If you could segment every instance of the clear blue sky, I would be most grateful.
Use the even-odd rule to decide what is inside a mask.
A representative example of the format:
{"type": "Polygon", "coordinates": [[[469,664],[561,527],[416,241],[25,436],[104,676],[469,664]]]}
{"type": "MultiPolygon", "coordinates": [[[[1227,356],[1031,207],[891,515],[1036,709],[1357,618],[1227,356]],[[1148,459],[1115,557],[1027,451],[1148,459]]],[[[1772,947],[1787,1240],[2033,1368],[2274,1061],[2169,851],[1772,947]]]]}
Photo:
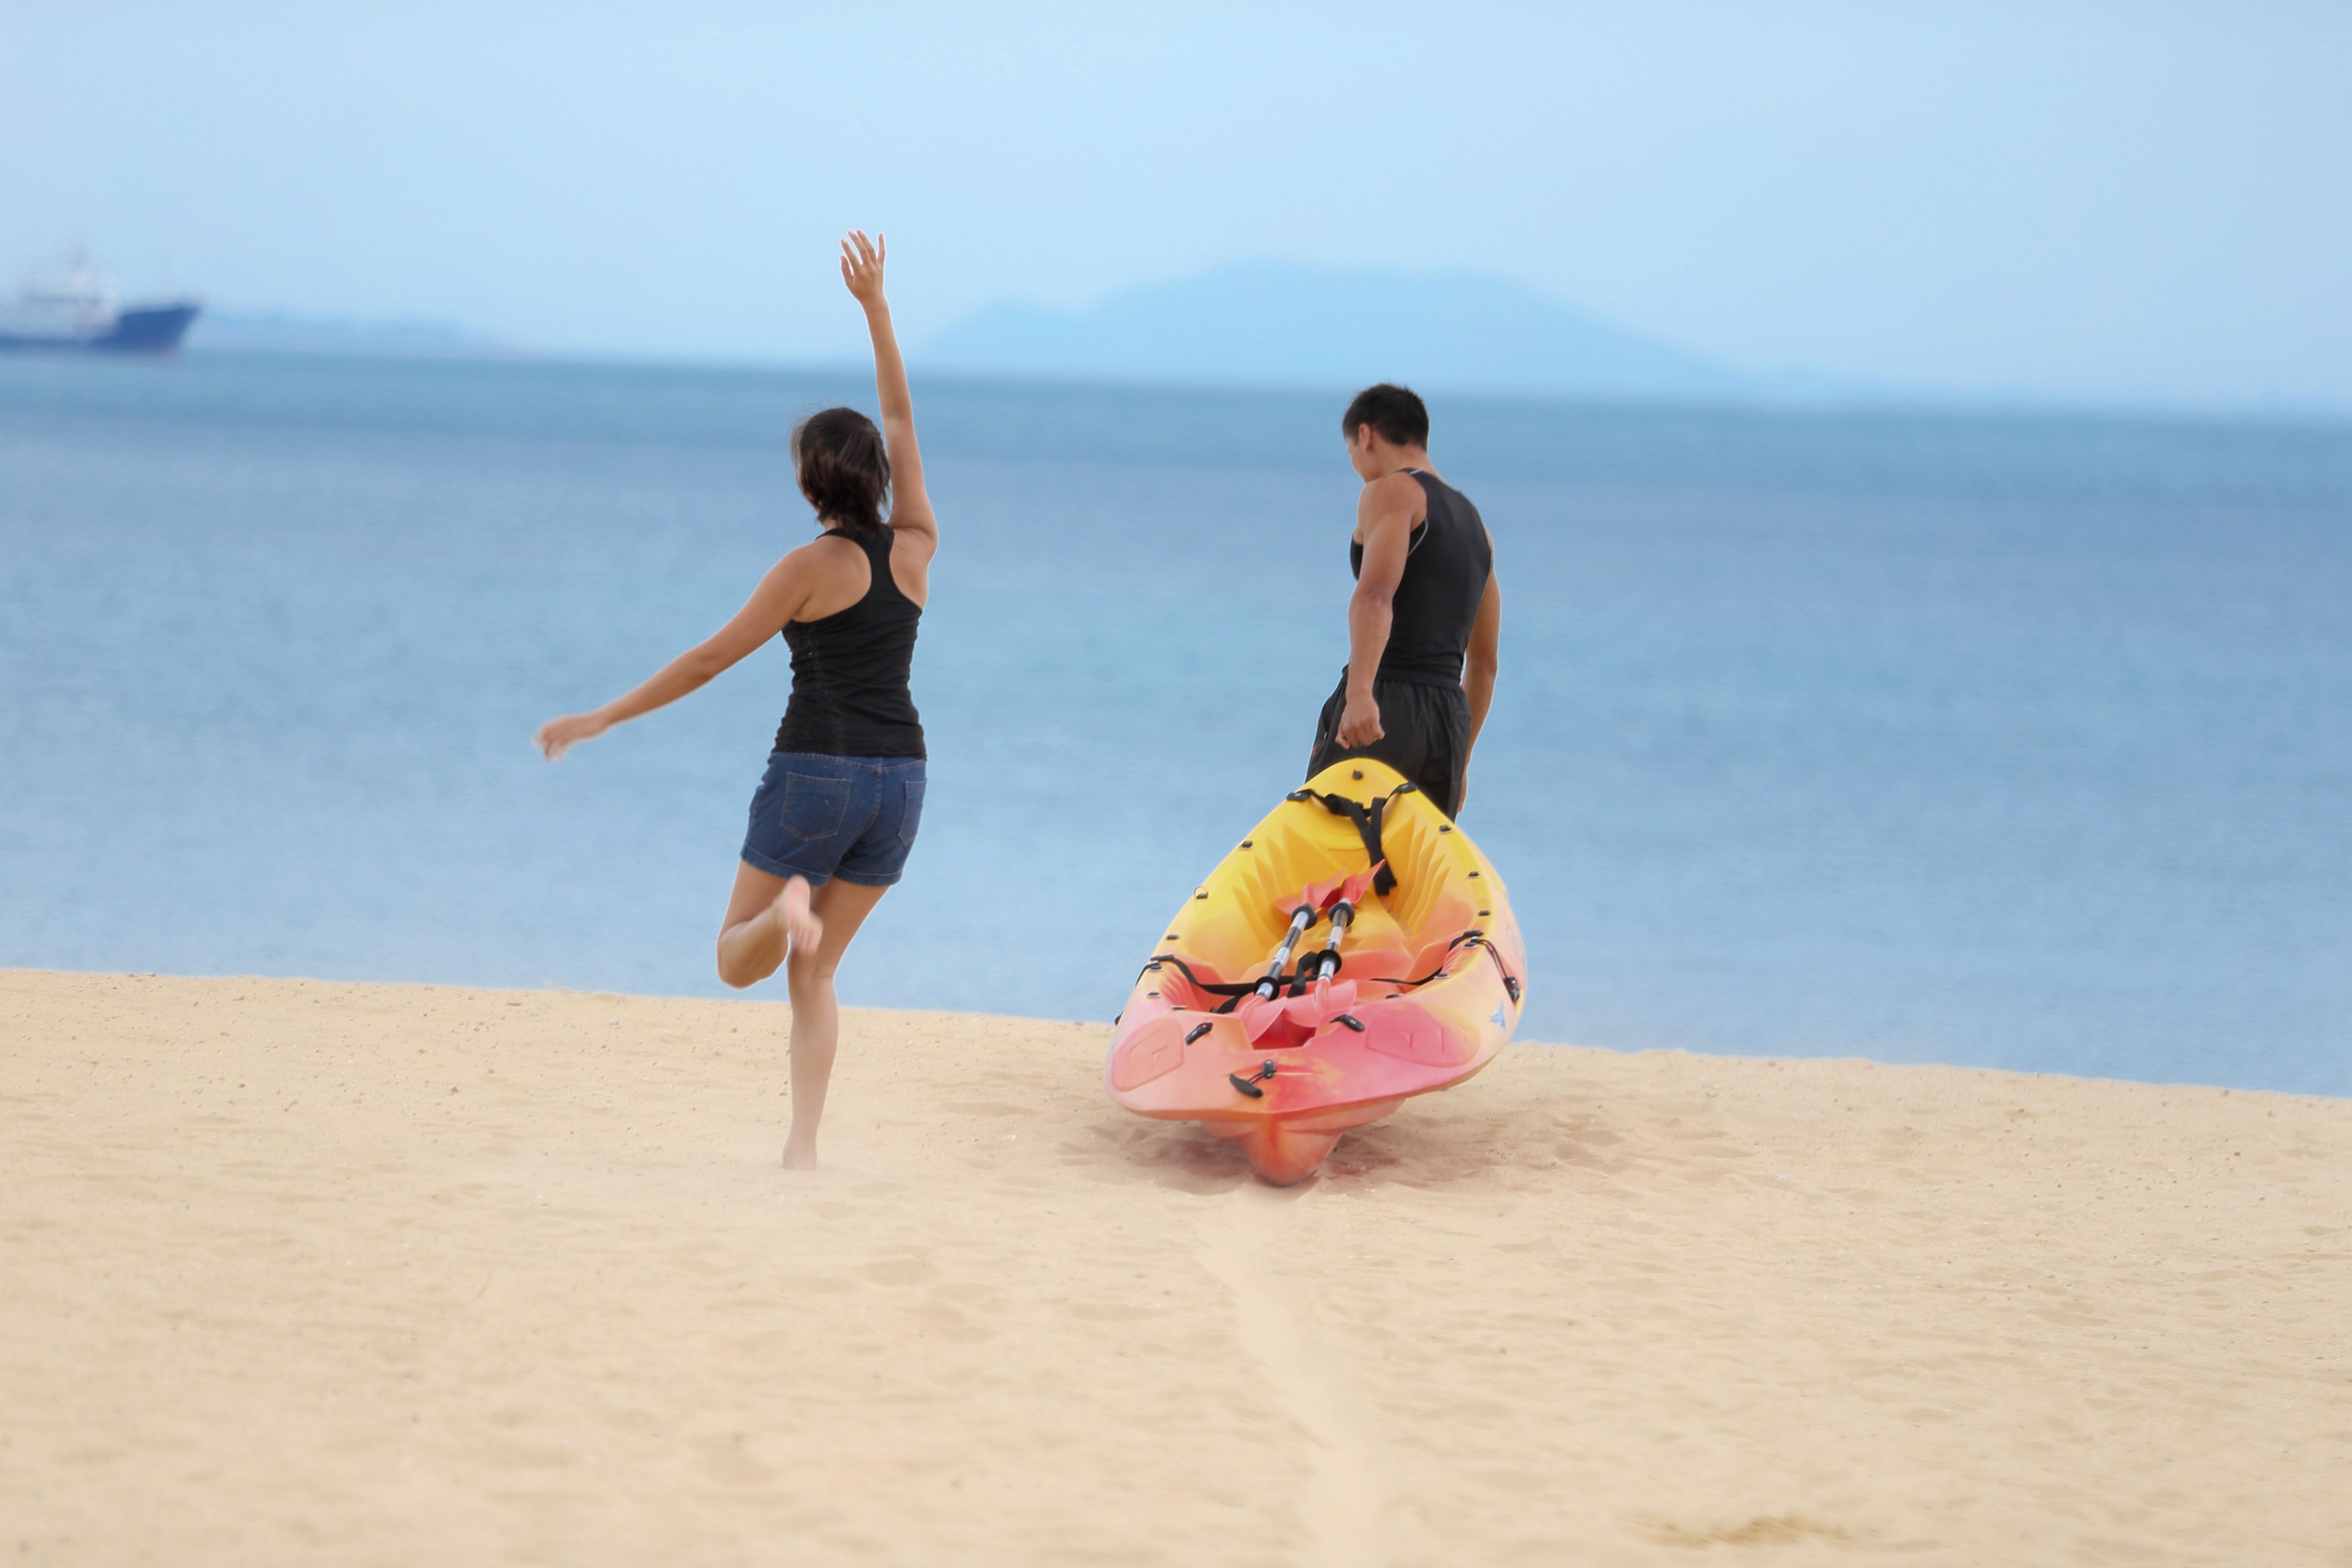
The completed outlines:
{"type": "Polygon", "coordinates": [[[1800,367],[1973,395],[2352,404],[2352,5],[1660,5],[1636,7],[768,5],[122,5],[12,0],[0,9],[0,267],[16,273],[79,233],[132,285],[170,279],[231,307],[441,319],[552,351],[794,359],[855,353],[856,326],[829,268],[832,237],[851,222],[889,230],[901,326],[913,340],[988,299],[1080,305],[1118,288],[1248,258],[1500,270],[1612,320],[1746,367],[1800,367]]]}

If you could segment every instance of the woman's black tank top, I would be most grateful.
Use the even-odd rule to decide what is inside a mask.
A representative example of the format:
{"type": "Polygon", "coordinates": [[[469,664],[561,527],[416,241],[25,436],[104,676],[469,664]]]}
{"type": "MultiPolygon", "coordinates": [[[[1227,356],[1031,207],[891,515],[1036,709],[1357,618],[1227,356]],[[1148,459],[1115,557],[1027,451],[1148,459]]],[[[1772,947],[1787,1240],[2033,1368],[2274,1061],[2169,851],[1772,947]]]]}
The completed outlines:
{"type": "Polygon", "coordinates": [[[774,751],[864,757],[925,757],[924,735],[908,684],[921,608],[898,589],[890,569],[893,533],[886,527],[873,536],[839,529],[827,531],[863,548],[869,563],[871,581],[865,596],[849,607],[814,621],[787,623],[781,633],[791,652],[793,690],[775,741],[774,751]]]}
{"type": "MultiPolygon", "coordinates": [[[[1478,511],[1464,495],[1426,472],[1408,468],[1426,495],[1426,521],[1412,531],[1406,564],[1391,602],[1391,628],[1375,679],[1458,685],[1468,645],[1492,567],[1491,546],[1478,511]]],[[[1364,555],[1361,544],[1350,542],[1351,573],[1360,578],[1364,555]]]]}

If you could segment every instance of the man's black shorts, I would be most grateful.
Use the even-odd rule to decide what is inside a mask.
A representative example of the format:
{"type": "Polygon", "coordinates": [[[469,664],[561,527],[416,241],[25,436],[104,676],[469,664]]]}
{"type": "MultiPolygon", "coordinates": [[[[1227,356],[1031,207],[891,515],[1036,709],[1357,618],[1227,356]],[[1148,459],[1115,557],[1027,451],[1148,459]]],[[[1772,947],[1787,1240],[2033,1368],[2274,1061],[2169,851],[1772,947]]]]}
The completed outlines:
{"type": "Polygon", "coordinates": [[[1458,811],[1470,742],[1471,720],[1466,696],[1460,684],[1376,677],[1372,693],[1380,710],[1383,737],[1366,747],[1342,748],[1335,736],[1345,705],[1346,677],[1322,709],[1308,766],[1308,778],[1337,761],[1369,756],[1396,768],[1450,818],[1458,811]]]}

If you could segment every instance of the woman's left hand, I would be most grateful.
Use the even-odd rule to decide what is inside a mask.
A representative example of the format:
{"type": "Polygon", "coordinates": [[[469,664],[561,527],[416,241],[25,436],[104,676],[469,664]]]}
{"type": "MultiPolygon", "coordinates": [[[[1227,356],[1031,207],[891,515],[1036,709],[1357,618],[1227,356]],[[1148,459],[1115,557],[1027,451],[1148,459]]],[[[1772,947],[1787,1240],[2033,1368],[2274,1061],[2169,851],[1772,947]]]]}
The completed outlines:
{"type": "Polygon", "coordinates": [[[596,713],[569,715],[547,721],[534,733],[533,742],[549,761],[558,760],[576,742],[601,735],[610,727],[609,722],[596,713]]]}

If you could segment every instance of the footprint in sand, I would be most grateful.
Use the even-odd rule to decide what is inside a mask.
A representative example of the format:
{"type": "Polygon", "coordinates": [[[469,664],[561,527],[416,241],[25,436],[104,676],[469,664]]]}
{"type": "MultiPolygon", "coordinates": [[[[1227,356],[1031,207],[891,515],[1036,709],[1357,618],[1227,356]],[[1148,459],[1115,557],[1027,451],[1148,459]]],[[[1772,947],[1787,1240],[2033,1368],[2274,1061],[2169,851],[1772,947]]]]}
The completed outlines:
{"type": "Polygon", "coordinates": [[[1383,1453],[1368,1415],[1348,1395],[1349,1379],[1336,1352],[1310,1328],[1307,1305],[1272,1271],[1269,1259],[1307,1201],[1312,1189],[1276,1190],[1251,1181],[1212,1205],[1202,1228],[1198,1250],[1204,1268],[1234,1296],[1239,1340],[1259,1370],[1263,1392],[1306,1434],[1305,1477],[1297,1488],[1297,1512],[1308,1542],[1303,1563],[1374,1568],[1391,1560],[1390,1498],[1383,1453]]]}

